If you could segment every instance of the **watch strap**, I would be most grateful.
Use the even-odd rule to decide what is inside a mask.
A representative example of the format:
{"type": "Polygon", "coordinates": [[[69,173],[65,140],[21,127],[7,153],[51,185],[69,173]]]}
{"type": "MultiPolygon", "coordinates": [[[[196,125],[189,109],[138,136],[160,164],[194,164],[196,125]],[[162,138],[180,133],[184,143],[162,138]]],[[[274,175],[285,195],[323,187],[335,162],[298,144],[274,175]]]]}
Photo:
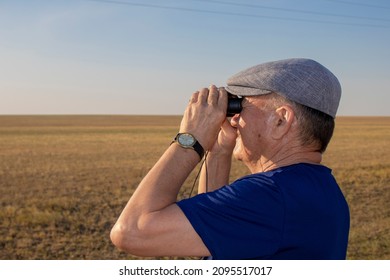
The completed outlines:
{"type": "Polygon", "coordinates": [[[194,150],[197,152],[200,157],[200,159],[202,159],[204,155],[204,153],[205,153],[203,148],[200,143],[196,140],[196,141],[193,146],[194,150]]]}

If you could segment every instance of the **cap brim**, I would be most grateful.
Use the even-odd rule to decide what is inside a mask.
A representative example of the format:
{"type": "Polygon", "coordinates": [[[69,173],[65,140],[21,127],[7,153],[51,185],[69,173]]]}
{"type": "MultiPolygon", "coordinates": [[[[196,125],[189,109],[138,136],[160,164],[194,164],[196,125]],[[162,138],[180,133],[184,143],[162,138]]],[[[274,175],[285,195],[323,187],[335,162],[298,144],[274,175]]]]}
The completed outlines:
{"type": "Polygon", "coordinates": [[[225,87],[226,91],[234,95],[243,96],[253,96],[264,95],[272,93],[272,91],[263,89],[251,88],[250,87],[234,86],[230,85],[230,86],[225,87]]]}

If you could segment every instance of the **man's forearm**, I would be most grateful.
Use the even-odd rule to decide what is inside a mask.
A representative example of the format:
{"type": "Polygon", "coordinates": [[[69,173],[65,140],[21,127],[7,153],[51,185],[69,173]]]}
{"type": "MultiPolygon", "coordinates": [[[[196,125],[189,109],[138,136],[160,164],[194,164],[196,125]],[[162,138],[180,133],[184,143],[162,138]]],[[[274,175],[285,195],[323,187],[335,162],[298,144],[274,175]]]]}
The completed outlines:
{"type": "Polygon", "coordinates": [[[199,156],[195,151],[188,149],[184,149],[173,143],[154,166],[148,173],[141,182],[129,201],[120,218],[124,218],[127,220],[129,216],[133,217],[144,213],[148,213],[160,210],[176,202],[177,195],[182,185],[190,173],[195,167],[199,161],[199,156]]]}
{"type": "Polygon", "coordinates": [[[209,153],[206,161],[202,168],[199,182],[198,193],[202,193],[215,190],[229,183],[229,178],[231,166],[231,162],[232,158],[231,154],[225,154],[219,153],[217,154],[209,153]]]}

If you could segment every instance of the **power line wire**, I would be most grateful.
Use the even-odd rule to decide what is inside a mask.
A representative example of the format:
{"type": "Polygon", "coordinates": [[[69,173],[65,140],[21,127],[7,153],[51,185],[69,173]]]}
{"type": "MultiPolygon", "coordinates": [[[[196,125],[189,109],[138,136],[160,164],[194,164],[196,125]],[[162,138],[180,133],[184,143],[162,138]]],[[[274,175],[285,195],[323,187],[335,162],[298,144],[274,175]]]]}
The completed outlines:
{"type": "Polygon", "coordinates": [[[127,2],[115,0],[85,0],[85,1],[106,3],[111,4],[134,6],[149,8],[161,9],[168,10],[173,10],[189,12],[201,13],[222,15],[233,16],[247,17],[256,18],[277,20],[290,21],[302,22],[317,23],[338,25],[355,26],[364,27],[385,28],[389,28],[389,26],[374,24],[352,23],[341,22],[320,20],[313,20],[298,18],[282,17],[263,15],[248,14],[244,13],[230,12],[215,11],[199,9],[179,7],[169,6],[165,6],[153,4],[137,3],[131,2],[127,2]]]}
{"type": "Polygon", "coordinates": [[[355,2],[348,1],[336,0],[326,0],[324,1],[339,3],[350,5],[359,6],[374,8],[383,9],[390,9],[390,7],[386,6],[383,6],[371,4],[355,2]]]}
{"type": "Polygon", "coordinates": [[[357,16],[340,14],[328,13],[320,12],[305,10],[276,7],[254,4],[238,3],[225,1],[213,0],[190,0],[192,1],[203,2],[220,4],[227,5],[242,7],[256,8],[261,9],[266,9],[273,10],[290,12],[316,15],[327,16],[346,18],[362,19],[369,20],[381,21],[390,22],[390,19],[378,18],[369,17],[361,16],[357,16]]]}

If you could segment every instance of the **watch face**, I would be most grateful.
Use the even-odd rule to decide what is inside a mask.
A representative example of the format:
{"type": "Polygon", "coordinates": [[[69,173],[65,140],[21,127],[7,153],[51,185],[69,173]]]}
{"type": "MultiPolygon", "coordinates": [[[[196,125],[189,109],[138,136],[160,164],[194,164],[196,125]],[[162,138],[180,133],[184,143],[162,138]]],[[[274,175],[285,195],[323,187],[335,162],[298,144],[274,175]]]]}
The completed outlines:
{"type": "Polygon", "coordinates": [[[195,143],[195,139],[194,138],[191,134],[184,133],[179,135],[178,140],[179,144],[186,147],[191,147],[195,143]]]}

